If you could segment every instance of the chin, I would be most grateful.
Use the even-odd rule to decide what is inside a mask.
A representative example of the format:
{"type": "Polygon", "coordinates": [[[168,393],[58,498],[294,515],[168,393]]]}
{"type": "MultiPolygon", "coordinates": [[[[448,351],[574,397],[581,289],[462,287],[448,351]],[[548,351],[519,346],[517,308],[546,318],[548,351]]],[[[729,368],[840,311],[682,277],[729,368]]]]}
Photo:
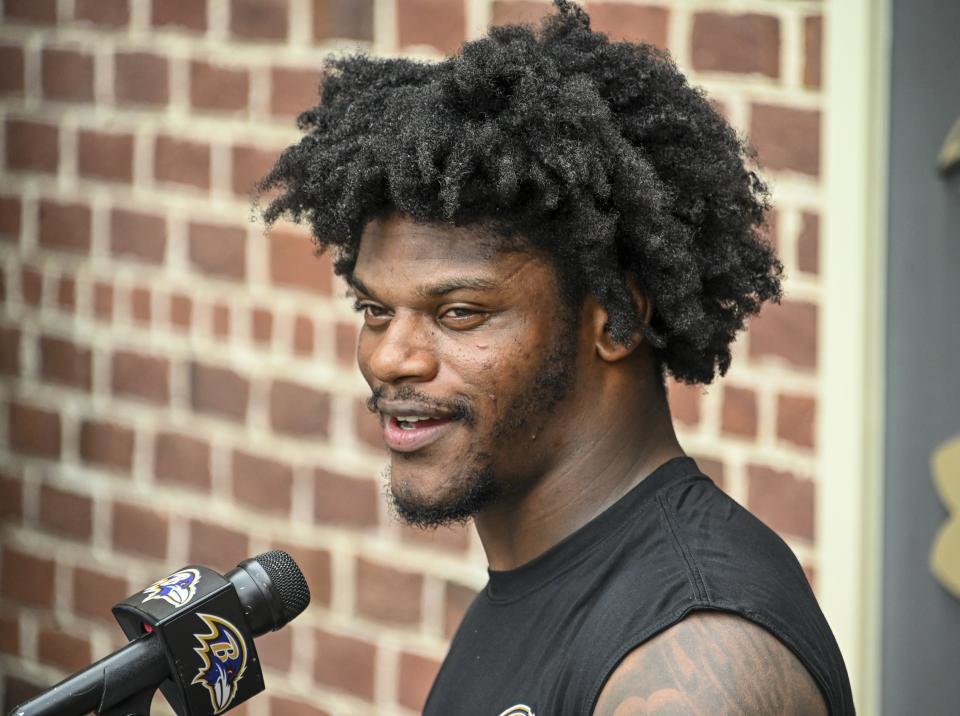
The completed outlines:
{"type": "Polygon", "coordinates": [[[449,474],[437,480],[418,479],[417,467],[405,464],[402,468],[404,475],[399,475],[387,468],[386,475],[388,479],[391,506],[396,515],[404,522],[410,525],[423,528],[434,528],[468,521],[472,516],[494,502],[498,496],[492,468],[488,465],[461,468],[456,474],[449,474]],[[441,487],[431,489],[426,485],[438,483],[441,487]]]}

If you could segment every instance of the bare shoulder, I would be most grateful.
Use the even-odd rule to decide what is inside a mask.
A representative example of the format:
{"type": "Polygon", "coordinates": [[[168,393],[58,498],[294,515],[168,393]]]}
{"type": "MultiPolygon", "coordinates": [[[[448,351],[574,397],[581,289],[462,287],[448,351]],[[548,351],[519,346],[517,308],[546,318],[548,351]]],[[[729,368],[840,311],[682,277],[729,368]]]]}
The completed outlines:
{"type": "Polygon", "coordinates": [[[698,611],[629,653],[607,680],[598,700],[593,716],[677,716],[691,714],[826,716],[828,711],[818,687],[810,674],[791,651],[766,630],[738,616],[718,612],[698,611]]]}

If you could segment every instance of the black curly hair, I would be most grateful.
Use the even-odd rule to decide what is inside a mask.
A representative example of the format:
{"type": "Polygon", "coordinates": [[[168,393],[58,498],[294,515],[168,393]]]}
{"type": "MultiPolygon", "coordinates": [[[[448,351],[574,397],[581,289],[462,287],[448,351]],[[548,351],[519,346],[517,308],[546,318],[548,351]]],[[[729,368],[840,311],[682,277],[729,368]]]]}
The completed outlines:
{"type": "Polygon", "coordinates": [[[420,222],[482,227],[500,236],[550,253],[568,294],[592,293],[608,313],[611,337],[625,344],[640,330],[660,367],[680,381],[707,383],[730,367],[730,345],[746,320],[766,299],[780,300],[782,265],[760,232],[768,205],[767,187],[748,166],[752,153],[698,89],[692,88],[665,52],[649,45],[618,42],[591,30],[588,14],[569,0],[553,0],[558,10],[538,26],[494,26],[484,38],[465,44],[457,54],[435,64],[355,55],[332,60],[320,87],[321,103],[297,118],[305,137],[284,151],[257,189],[281,191],[262,212],[268,226],[282,216],[308,221],[320,250],[333,247],[337,274],[350,276],[365,224],[397,212],[420,222]],[[653,319],[645,325],[629,290],[630,275],[653,304],[653,319]]]}

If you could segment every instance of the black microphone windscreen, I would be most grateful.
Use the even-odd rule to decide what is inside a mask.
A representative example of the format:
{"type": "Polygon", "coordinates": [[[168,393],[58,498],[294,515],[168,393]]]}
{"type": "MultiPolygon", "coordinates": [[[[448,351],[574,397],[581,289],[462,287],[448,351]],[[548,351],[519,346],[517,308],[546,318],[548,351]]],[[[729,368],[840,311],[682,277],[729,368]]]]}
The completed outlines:
{"type": "Polygon", "coordinates": [[[299,567],[290,555],[281,550],[274,550],[255,557],[254,561],[260,564],[269,577],[280,598],[283,612],[283,624],[279,624],[273,628],[279,628],[300,614],[308,606],[311,597],[308,585],[299,567]]]}

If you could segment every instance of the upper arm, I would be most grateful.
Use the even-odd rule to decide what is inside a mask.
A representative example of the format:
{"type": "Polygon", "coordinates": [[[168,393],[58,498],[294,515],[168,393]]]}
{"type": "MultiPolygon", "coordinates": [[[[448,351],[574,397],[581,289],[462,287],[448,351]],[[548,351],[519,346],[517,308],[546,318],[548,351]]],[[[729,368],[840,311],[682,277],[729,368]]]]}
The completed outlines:
{"type": "Polygon", "coordinates": [[[738,616],[719,612],[698,611],[630,652],[609,677],[600,694],[593,716],[612,716],[704,714],[738,714],[744,716],[787,714],[798,716],[826,716],[828,711],[816,683],[794,654],[775,637],[764,629],[738,616]]]}

